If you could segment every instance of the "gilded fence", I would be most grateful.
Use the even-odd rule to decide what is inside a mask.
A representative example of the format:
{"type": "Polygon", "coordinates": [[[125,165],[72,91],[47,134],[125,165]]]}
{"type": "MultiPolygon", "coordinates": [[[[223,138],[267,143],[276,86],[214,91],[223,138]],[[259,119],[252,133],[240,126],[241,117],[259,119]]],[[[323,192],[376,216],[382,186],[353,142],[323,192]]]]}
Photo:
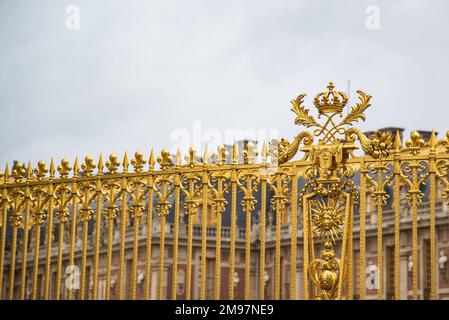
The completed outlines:
{"type": "Polygon", "coordinates": [[[77,157],[72,164],[65,158],[58,164],[39,161],[35,167],[17,162],[9,169],[8,163],[0,180],[1,235],[0,248],[0,286],[2,299],[324,299],[439,299],[449,296],[446,249],[448,251],[449,138],[438,139],[434,130],[426,138],[415,130],[403,146],[400,133],[386,130],[365,134],[355,126],[370,106],[370,96],[359,90],[359,102],[344,113],[349,98],[330,83],[327,91],[317,94],[313,101],[318,113],[317,119],[304,106],[304,94],[291,101],[296,124],[305,128],[290,142],[285,139],[263,143],[260,152],[253,141],[220,147],[210,155],[207,146],[200,157],[192,147],[183,158],[180,151],[172,156],[166,148],[156,157],[151,149],[148,157],[137,151],[130,160],[126,152],[122,160],[112,153],[105,162],[101,154],[97,162],[89,155],[81,163],[77,157]]]}

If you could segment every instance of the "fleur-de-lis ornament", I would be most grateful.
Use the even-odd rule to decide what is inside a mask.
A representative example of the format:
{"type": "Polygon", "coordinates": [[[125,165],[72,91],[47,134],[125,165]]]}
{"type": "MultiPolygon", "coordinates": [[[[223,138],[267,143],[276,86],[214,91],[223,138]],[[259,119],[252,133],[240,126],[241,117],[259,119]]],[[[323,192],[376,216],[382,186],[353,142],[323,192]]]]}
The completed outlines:
{"type": "Polygon", "coordinates": [[[14,167],[12,171],[12,175],[15,181],[16,182],[20,182],[24,176],[26,172],[26,170],[24,167],[23,163],[17,162],[14,167]]]}
{"type": "Polygon", "coordinates": [[[424,139],[422,139],[420,134],[416,131],[413,131],[411,134],[411,139],[407,140],[406,142],[406,146],[413,155],[417,155],[422,147],[423,147],[425,143],[424,139]]]}
{"type": "Polygon", "coordinates": [[[131,160],[131,164],[133,165],[135,172],[141,172],[146,162],[146,160],[144,157],[142,152],[138,151],[135,153],[135,157],[131,160]]]}
{"type": "Polygon", "coordinates": [[[120,165],[121,164],[120,161],[119,162],[117,156],[115,153],[111,153],[113,154],[110,154],[109,159],[105,164],[108,169],[110,174],[114,174],[117,172],[118,168],[120,165]]]}
{"type": "Polygon", "coordinates": [[[164,148],[161,152],[161,154],[162,155],[158,156],[157,161],[160,165],[162,170],[164,170],[168,168],[172,165],[172,156],[170,156],[168,149],[164,148]]]}
{"type": "Polygon", "coordinates": [[[188,153],[185,157],[185,159],[187,162],[189,167],[194,167],[196,163],[196,157],[197,159],[196,153],[196,149],[192,147],[190,147],[188,153]]]}
{"type": "Polygon", "coordinates": [[[96,165],[94,164],[92,156],[89,155],[85,157],[85,161],[81,166],[81,168],[86,176],[91,176],[93,172],[93,171],[96,167],[96,165]]]}
{"type": "Polygon", "coordinates": [[[243,153],[244,161],[245,164],[250,164],[254,163],[256,158],[258,155],[258,151],[254,144],[250,141],[249,141],[243,153]]]}
{"type": "Polygon", "coordinates": [[[60,174],[60,176],[62,179],[66,179],[67,178],[69,173],[72,169],[67,158],[63,158],[60,165],[58,165],[57,170],[60,174]]]}
{"type": "Polygon", "coordinates": [[[38,180],[41,181],[43,180],[48,172],[48,168],[46,166],[45,162],[42,160],[41,159],[38,163],[37,168],[34,169],[34,172],[38,180]]]}
{"type": "Polygon", "coordinates": [[[229,153],[226,149],[226,147],[222,144],[217,147],[217,152],[215,152],[212,156],[212,160],[219,165],[222,165],[226,163],[226,160],[229,155],[229,153]]]}

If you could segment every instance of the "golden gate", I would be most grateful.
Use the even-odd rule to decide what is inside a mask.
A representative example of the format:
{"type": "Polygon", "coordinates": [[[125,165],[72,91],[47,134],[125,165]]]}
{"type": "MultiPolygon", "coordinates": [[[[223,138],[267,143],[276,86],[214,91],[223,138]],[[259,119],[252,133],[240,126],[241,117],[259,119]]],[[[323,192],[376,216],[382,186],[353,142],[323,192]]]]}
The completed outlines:
{"type": "Polygon", "coordinates": [[[41,160],[34,169],[31,164],[15,163],[10,170],[7,164],[0,180],[1,235],[0,250],[0,286],[3,299],[193,299],[198,288],[198,298],[233,299],[242,287],[242,298],[267,298],[266,286],[272,286],[269,299],[363,299],[438,298],[437,278],[444,260],[437,264],[437,218],[449,199],[449,136],[438,140],[434,131],[427,140],[414,131],[403,147],[399,132],[393,135],[386,131],[365,134],[353,125],[364,119],[372,97],[359,90],[359,102],[343,115],[349,97],[329,83],[327,91],[317,94],[313,101],[319,115],[315,118],[304,106],[304,94],[291,101],[296,124],[305,128],[290,142],[284,139],[263,144],[260,154],[254,144],[248,142],[241,151],[235,143],[230,153],[222,144],[211,156],[206,146],[202,157],[191,147],[183,160],[180,151],[172,157],[166,148],[156,157],[151,149],[148,159],[139,151],[130,160],[126,152],[121,162],[114,153],[105,162],[100,154],[98,162],[88,155],[81,164],[77,157],[72,165],[65,157],[58,166],[52,160],[49,167],[41,160]],[[408,273],[400,273],[401,251],[409,251],[408,273]],[[375,257],[367,264],[367,240],[374,245],[375,257]],[[194,272],[193,251],[199,250],[198,276],[194,272]],[[251,227],[257,219],[257,245],[252,240],[251,227]],[[429,280],[427,285],[419,285],[420,272],[429,280]],[[424,253],[423,236],[428,234],[428,250],[424,253]],[[375,222],[367,221],[367,213],[375,212],[375,222]],[[401,296],[401,280],[405,282],[405,296],[401,296]],[[267,219],[271,213],[274,222],[269,229],[267,219]],[[385,234],[391,235],[386,251],[385,234]],[[428,264],[421,261],[426,253],[429,257],[428,264]],[[389,201],[392,205],[389,214],[385,208],[389,201]],[[403,218],[404,207],[411,214],[403,218]],[[403,231],[412,236],[401,239],[403,231]],[[235,261],[241,252],[244,261],[235,261]],[[229,226],[221,225],[226,217],[229,226]],[[301,160],[291,160],[298,154],[301,160]],[[366,269],[375,270],[367,275],[366,269]]]}

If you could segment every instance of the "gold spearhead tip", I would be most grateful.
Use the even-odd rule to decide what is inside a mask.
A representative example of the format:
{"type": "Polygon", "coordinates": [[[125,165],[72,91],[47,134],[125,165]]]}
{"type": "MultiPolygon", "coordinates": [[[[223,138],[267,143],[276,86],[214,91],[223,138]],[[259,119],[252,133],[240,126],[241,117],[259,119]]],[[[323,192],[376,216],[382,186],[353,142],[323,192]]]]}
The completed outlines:
{"type": "Polygon", "coordinates": [[[268,148],[267,143],[265,140],[262,147],[262,161],[265,162],[267,161],[268,153],[268,148]]]}
{"type": "Polygon", "coordinates": [[[104,167],[103,161],[103,157],[101,152],[100,155],[98,164],[98,168],[99,172],[102,172],[104,167]]]}
{"type": "Polygon", "coordinates": [[[203,163],[206,164],[208,163],[209,155],[208,144],[206,144],[205,147],[203,158],[203,163]]]}
{"type": "Polygon", "coordinates": [[[402,144],[400,136],[399,130],[396,130],[395,141],[395,147],[396,151],[400,151],[402,147],[402,144]]]}
{"type": "Polygon", "coordinates": [[[55,166],[53,157],[51,158],[50,169],[50,176],[53,177],[54,177],[55,173],[55,166]]]}
{"type": "Polygon", "coordinates": [[[429,143],[431,151],[435,151],[436,149],[437,144],[438,142],[436,136],[435,130],[432,130],[429,143]]]}
{"type": "Polygon", "coordinates": [[[129,162],[128,158],[127,151],[125,151],[123,162],[123,164],[122,165],[125,172],[127,171],[129,166],[129,162]]]}
{"type": "Polygon", "coordinates": [[[33,171],[32,170],[31,162],[29,161],[28,160],[27,169],[27,176],[26,174],[27,179],[30,179],[32,176],[33,171]]]}
{"type": "Polygon", "coordinates": [[[5,167],[5,172],[4,174],[5,180],[9,177],[10,173],[9,165],[7,161],[5,167]]]}
{"type": "Polygon", "coordinates": [[[155,161],[154,150],[155,149],[151,148],[149,160],[149,163],[150,169],[154,169],[155,161]]]}
{"type": "Polygon", "coordinates": [[[238,149],[236,141],[233,146],[233,163],[237,163],[238,155],[238,149]]]}
{"type": "Polygon", "coordinates": [[[179,146],[178,146],[176,154],[176,165],[180,165],[181,163],[181,152],[179,146]]]}

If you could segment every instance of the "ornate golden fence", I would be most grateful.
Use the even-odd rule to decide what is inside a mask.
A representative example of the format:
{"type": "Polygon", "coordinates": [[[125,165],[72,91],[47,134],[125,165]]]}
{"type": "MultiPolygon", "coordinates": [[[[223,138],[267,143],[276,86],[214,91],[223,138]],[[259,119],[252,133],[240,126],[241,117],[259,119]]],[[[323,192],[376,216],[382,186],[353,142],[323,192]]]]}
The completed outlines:
{"type": "Polygon", "coordinates": [[[359,120],[365,120],[364,112],[370,105],[370,96],[358,90],[360,101],[344,116],[343,111],[348,99],[345,93],[336,91],[331,82],[326,92],[320,93],[312,100],[319,114],[316,120],[303,105],[304,94],[291,102],[296,124],[314,130],[300,132],[291,143],[284,139],[264,144],[259,155],[254,144],[248,143],[239,149],[236,143],[231,150],[222,145],[210,157],[207,147],[200,158],[192,147],[183,160],[180,151],[172,157],[165,148],[156,159],[152,150],[148,160],[138,151],[130,161],[126,152],[121,162],[113,153],[105,163],[101,155],[98,161],[88,155],[80,166],[78,157],[72,165],[64,158],[57,167],[52,160],[48,168],[42,160],[34,167],[16,162],[10,171],[8,164],[0,180],[1,233],[0,254],[0,286],[3,299],[175,299],[179,298],[248,299],[298,299],[439,298],[444,292],[445,253],[437,260],[437,236],[443,238],[448,232],[446,204],[449,193],[449,138],[438,140],[434,131],[424,140],[416,130],[403,147],[400,133],[378,132],[367,135],[352,125],[359,120]],[[303,155],[300,160],[291,160],[298,154],[303,155]]]}

